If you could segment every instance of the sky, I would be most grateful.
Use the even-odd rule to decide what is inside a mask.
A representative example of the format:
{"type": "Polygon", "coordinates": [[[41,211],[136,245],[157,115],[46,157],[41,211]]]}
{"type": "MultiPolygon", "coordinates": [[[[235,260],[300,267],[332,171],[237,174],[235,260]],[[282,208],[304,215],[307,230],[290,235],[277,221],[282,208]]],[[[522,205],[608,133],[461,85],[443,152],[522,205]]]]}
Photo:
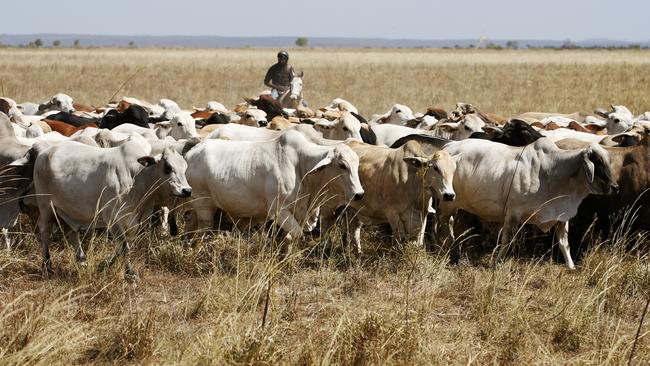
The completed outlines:
{"type": "Polygon", "coordinates": [[[581,40],[602,38],[632,41],[650,41],[650,0],[456,0],[438,1],[392,0],[331,0],[323,1],[251,0],[229,1],[191,0],[113,0],[107,1],[85,0],[62,0],[58,2],[39,0],[3,1],[2,7],[3,19],[0,23],[0,34],[33,34],[40,33],[118,35],[185,35],[347,37],[409,39],[473,39],[484,37],[492,39],[581,40]],[[6,16],[17,13],[21,16],[6,16]]]}

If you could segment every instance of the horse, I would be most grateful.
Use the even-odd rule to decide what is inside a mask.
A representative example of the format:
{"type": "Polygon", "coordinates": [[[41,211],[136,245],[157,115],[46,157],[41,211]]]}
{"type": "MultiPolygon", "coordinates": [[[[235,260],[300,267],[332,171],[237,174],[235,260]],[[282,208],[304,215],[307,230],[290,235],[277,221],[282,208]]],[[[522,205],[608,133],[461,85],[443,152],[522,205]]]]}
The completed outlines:
{"type": "Polygon", "coordinates": [[[302,71],[298,74],[294,75],[291,81],[289,89],[279,96],[278,101],[283,108],[295,109],[302,104],[303,100],[302,92],[303,88],[303,78],[304,74],[302,71]]]}

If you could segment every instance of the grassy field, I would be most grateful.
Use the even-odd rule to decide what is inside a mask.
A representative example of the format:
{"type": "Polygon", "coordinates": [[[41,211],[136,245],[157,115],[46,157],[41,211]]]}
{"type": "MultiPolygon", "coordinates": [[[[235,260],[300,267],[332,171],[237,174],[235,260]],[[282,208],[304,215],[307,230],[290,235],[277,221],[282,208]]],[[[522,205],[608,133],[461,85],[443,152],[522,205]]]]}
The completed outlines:
{"type": "MultiPolygon", "coordinates": [[[[135,236],[131,259],[141,278],[136,284],[124,281],[119,264],[103,275],[95,271],[97,263],[113,250],[110,241],[100,232],[88,240],[88,267],[77,266],[73,252],[61,237],[51,249],[55,273],[47,278],[41,274],[39,246],[31,226],[23,225],[20,243],[10,252],[0,249],[0,364],[248,364],[265,365],[288,364],[554,364],[624,364],[629,360],[650,288],[649,256],[642,250],[625,251],[625,245],[647,246],[648,238],[622,235],[594,240],[572,273],[555,260],[549,248],[518,250],[494,270],[489,267],[491,244],[457,266],[447,265],[447,258],[394,242],[369,229],[363,236],[364,255],[357,258],[340,246],[326,259],[314,240],[306,240],[299,251],[281,263],[273,256],[262,231],[250,237],[226,232],[189,244],[163,234],[135,236]]],[[[650,109],[646,86],[650,72],[650,51],[567,51],[365,50],[291,50],[293,65],[305,71],[305,95],[313,107],[323,105],[336,96],[346,98],[367,114],[382,112],[398,101],[419,110],[435,105],[450,108],[459,101],[472,103],[485,111],[509,115],[532,110],[569,112],[622,103],[637,114],[650,109]]],[[[39,101],[61,91],[83,103],[104,104],[114,93],[155,101],[166,96],[187,108],[216,100],[230,106],[260,91],[265,70],[275,59],[275,50],[22,50],[0,49],[0,75],[4,95],[19,101],[39,101]],[[119,86],[134,74],[121,91],[119,86]]],[[[650,364],[647,318],[638,337],[633,364],[650,364]]]]}

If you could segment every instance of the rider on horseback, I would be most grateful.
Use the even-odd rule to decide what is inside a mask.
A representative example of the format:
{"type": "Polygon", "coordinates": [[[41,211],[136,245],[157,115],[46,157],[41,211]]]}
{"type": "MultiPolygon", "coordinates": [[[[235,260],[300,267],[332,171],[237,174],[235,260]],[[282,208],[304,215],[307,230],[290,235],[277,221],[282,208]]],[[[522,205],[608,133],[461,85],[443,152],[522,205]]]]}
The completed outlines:
{"type": "Polygon", "coordinates": [[[278,62],[269,68],[264,79],[264,84],[271,89],[271,94],[276,100],[284,93],[290,89],[292,78],[296,75],[292,67],[288,63],[289,56],[287,51],[282,50],[277,55],[278,62]]]}

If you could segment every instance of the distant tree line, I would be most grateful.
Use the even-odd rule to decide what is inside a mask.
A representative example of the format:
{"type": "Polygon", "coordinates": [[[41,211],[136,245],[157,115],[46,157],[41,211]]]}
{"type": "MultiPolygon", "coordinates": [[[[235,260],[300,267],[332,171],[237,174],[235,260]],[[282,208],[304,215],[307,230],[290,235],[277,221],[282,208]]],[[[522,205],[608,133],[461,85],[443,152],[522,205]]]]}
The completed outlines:
{"type": "MultiPolygon", "coordinates": [[[[477,44],[473,44],[448,46],[440,47],[444,49],[472,49],[481,48],[493,50],[498,50],[509,49],[513,50],[522,49],[555,49],[559,50],[566,49],[606,49],[610,50],[621,49],[649,49],[649,46],[643,46],[639,44],[630,44],[618,46],[605,46],[601,45],[581,46],[574,42],[568,39],[557,45],[543,45],[525,44],[522,48],[517,40],[510,40],[500,44],[492,41],[488,41],[481,39],[477,44]]],[[[16,46],[7,45],[0,42],[0,48],[14,47],[23,48],[40,48],[47,47],[41,37],[29,42],[29,43],[16,46]]],[[[295,45],[302,48],[308,47],[309,43],[309,39],[305,37],[298,37],[295,41],[295,45]]],[[[55,48],[66,47],[60,40],[53,40],[50,47],[55,48]]],[[[82,47],[80,39],[75,39],[69,47],[78,48],[82,47]]],[[[138,47],[134,41],[130,41],[122,47],[134,48],[138,47]]],[[[431,48],[436,47],[418,46],[412,47],[389,47],[392,48],[414,48],[418,49],[431,48]]],[[[366,49],[372,47],[362,47],[366,49]]],[[[388,48],[386,47],[376,47],[379,48],[388,48]]]]}

